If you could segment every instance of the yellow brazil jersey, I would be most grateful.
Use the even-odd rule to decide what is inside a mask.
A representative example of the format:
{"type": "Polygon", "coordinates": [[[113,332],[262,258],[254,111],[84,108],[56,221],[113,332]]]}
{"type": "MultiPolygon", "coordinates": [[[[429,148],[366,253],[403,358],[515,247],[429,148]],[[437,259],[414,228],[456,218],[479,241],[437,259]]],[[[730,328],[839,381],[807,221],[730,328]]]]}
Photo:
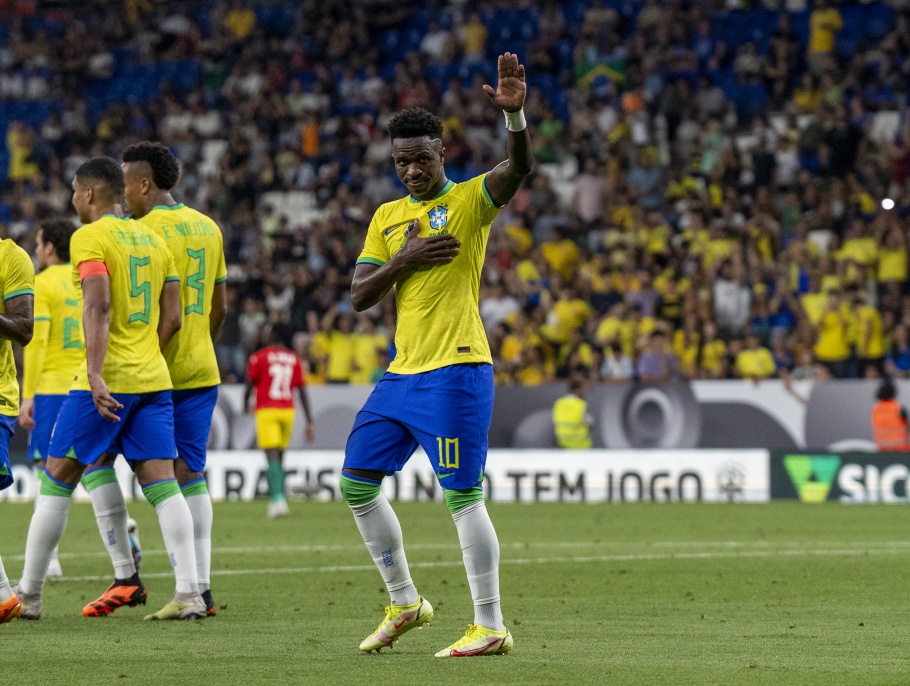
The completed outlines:
{"type": "Polygon", "coordinates": [[[879,248],[879,257],[877,279],[880,282],[893,281],[906,281],[908,276],[908,258],[906,249],[899,249],[893,250],[886,248],[879,248]]]}
{"type": "Polygon", "coordinates": [[[815,354],[818,359],[824,361],[838,361],[846,359],[850,356],[847,334],[848,323],[839,314],[826,310],[820,321],[817,339],[814,349],[815,354]]]}
{"type": "Polygon", "coordinates": [[[350,373],[350,384],[369,384],[374,374],[379,367],[379,353],[388,350],[388,341],[386,337],[378,332],[373,334],[354,334],[352,338],[354,350],[353,356],[358,368],[350,373]]]}
{"type": "MultiPolygon", "coordinates": [[[[98,220],[82,227],[73,234],[70,247],[74,282],[80,284],[78,269],[81,264],[92,261],[104,262],[110,275],[110,325],[108,346],[101,374],[112,393],[140,394],[172,389],[172,384],[165,360],[159,349],[157,330],[160,314],[160,295],[166,281],[180,281],[173,256],[162,238],[141,222],[112,215],[105,215],[98,220]]],[[[72,390],[90,390],[84,362],[72,386],[72,390]]]]}
{"type": "Polygon", "coordinates": [[[773,358],[770,352],[767,348],[761,347],[755,350],[743,350],[737,355],[736,362],[736,370],[739,376],[747,378],[751,378],[756,377],[760,378],[772,376],[775,372],[776,368],[773,358]]]}
{"type": "Polygon", "coordinates": [[[857,319],[857,357],[868,359],[875,359],[883,357],[886,351],[883,327],[880,316],[876,308],[869,306],[862,306],[859,311],[857,319]],[[865,340],[868,327],[868,342],[865,340]]]}
{"type": "MultiPolygon", "coordinates": [[[[14,298],[34,294],[34,265],[26,252],[10,239],[0,240],[0,297],[0,314],[6,314],[6,302],[14,298]]],[[[0,415],[17,416],[19,409],[19,388],[11,341],[5,338],[0,338],[0,415]]]]}
{"type": "Polygon", "coordinates": [[[351,377],[355,351],[354,338],[352,334],[345,334],[338,330],[328,333],[329,346],[327,371],[326,373],[328,382],[349,382],[351,377]]]}
{"type": "Polygon", "coordinates": [[[404,246],[404,230],[413,219],[420,219],[419,237],[426,237],[446,233],[454,235],[460,242],[460,253],[451,263],[420,267],[403,277],[395,287],[398,323],[395,336],[396,356],[388,368],[391,373],[413,374],[461,363],[492,363],[492,357],[478,309],[479,285],[491,223],[499,211],[486,189],[484,181],[485,174],[459,184],[449,181],[432,200],[422,201],[408,197],[382,205],[373,216],[359,262],[382,266],[404,246]]]}
{"type": "Polygon", "coordinates": [[[724,358],[726,354],[726,345],[722,340],[718,339],[710,342],[705,342],[701,349],[700,366],[700,370],[713,374],[720,374],[723,370],[724,358]]]}
{"type": "Polygon", "coordinates": [[[80,289],[73,284],[71,264],[50,265],[35,277],[34,332],[32,340],[24,350],[23,398],[31,398],[36,395],[65,395],[72,385],[75,376],[84,358],[84,349],[82,331],[82,294],[80,289]]]}
{"type": "Polygon", "coordinates": [[[222,234],[215,222],[205,215],[181,204],[170,206],[157,206],[139,220],[164,238],[173,255],[181,283],[181,296],[183,323],[165,350],[165,356],[175,390],[210,387],[220,384],[220,375],[210,332],[210,316],[214,286],[225,281],[227,275],[222,234]]]}

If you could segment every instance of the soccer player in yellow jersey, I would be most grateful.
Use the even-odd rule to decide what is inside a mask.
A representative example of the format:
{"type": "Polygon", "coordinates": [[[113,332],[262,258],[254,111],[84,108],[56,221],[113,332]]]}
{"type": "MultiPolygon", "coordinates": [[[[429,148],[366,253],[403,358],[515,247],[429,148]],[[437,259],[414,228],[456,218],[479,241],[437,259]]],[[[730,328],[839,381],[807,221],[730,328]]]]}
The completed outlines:
{"type": "MultiPolygon", "coordinates": [[[[40,272],[35,280],[35,332],[31,343],[25,349],[23,398],[18,423],[30,431],[29,455],[39,470],[44,470],[51,436],[59,411],[84,358],[84,347],[82,331],[82,292],[73,282],[70,260],[70,241],[75,228],[69,220],[58,219],[42,222],[37,237],[35,254],[40,272]]],[[[90,496],[102,540],[111,556],[115,578],[127,579],[136,574],[141,556],[137,537],[123,540],[116,536],[117,523],[127,512],[126,504],[113,467],[115,455],[110,455],[86,470],[81,480],[90,496]]],[[[86,617],[112,613],[118,606],[116,599],[128,599],[133,594],[118,586],[113,597],[107,594],[87,605],[83,611],[86,617]]],[[[47,575],[50,579],[62,574],[55,547],[47,575]]],[[[132,528],[136,523],[128,519],[132,528]]]]}
{"type": "MultiPolygon", "coordinates": [[[[176,457],[170,375],[162,352],[181,325],[180,282],[173,256],[161,238],[139,221],[117,216],[117,207],[124,195],[124,176],[119,164],[110,158],[96,157],[78,167],[73,182],[73,205],[84,226],[74,233],[70,243],[74,282],[82,288],[85,359],[61,408],[51,440],[45,472],[41,476],[41,494],[29,529],[23,574],[19,586],[24,616],[38,620],[42,610],[42,592],[51,553],[65,530],[72,493],[87,467],[98,463],[112,445],[119,445],[126,459],[131,462],[147,500],[156,508],[167,553],[176,573],[176,595],[170,603],[145,619],[192,619],[205,617],[205,605],[198,591],[192,516],[175,478],[174,463],[176,457]]],[[[129,579],[116,579],[106,594],[119,605],[144,604],[147,594],[136,573],[129,579]]],[[[125,510],[115,520],[112,533],[119,541],[128,541],[125,510]]]]}
{"type": "Polygon", "coordinates": [[[124,152],[125,203],[131,215],[157,233],[172,251],[181,283],[182,327],[173,337],[164,352],[173,385],[174,421],[175,438],[178,456],[175,465],[176,477],[193,517],[195,549],[199,588],[209,617],[217,613],[210,589],[211,541],[213,510],[204,475],[207,443],[220,382],[220,377],[213,341],[221,327],[226,313],[226,270],[222,234],[216,223],[208,217],[175,201],[170,191],[178,181],[180,170],[176,157],[161,143],[141,142],[128,147],[124,152]]]}
{"type": "Polygon", "coordinates": [[[430,458],[457,528],[475,609],[474,622],[460,640],[437,653],[437,657],[462,657],[509,652],[514,641],[502,621],[498,574],[499,544],[483,500],[482,486],[494,392],[492,358],[478,308],[478,290],[491,222],[516,192],[532,167],[531,143],[522,108],[526,93],[524,68],[512,53],[498,57],[498,88],[483,87],[494,105],[506,113],[508,159],[490,172],[457,185],[445,177],[441,119],[421,108],[406,109],[392,117],[388,126],[395,169],[409,196],[381,206],[373,216],[352,282],[352,304],[360,312],[380,302],[394,287],[398,318],[395,340],[397,355],[357,416],[348,440],[340,491],[355,515],[355,521],[392,597],[380,627],[359,645],[366,652],[389,646],[402,634],[431,620],[433,607],[419,595],[410,577],[398,519],[381,491],[381,479],[401,469],[419,444],[430,458]]]}
{"type": "MultiPolygon", "coordinates": [[[[39,272],[35,279],[34,316],[35,325],[32,341],[24,350],[23,388],[19,414],[19,424],[30,433],[28,454],[38,471],[44,470],[52,430],[60,408],[84,356],[82,334],[82,308],[81,293],[72,281],[72,268],[69,262],[69,243],[75,227],[68,219],[55,219],[42,222],[38,231],[35,251],[39,272]]],[[[62,571],[55,548],[47,576],[52,578],[62,576],[62,571]]]]}
{"type": "MultiPolygon", "coordinates": [[[[7,488],[14,482],[8,454],[10,441],[15,429],[15,423],[19,408],[19,389],[11,342],[26,346],[32,338],[33,323],[34,268],[27,253],[10,239],[2,239],[0,243],[0,490],[7,488]]],[[[0,559],[0,625],[20,616],[22,608],[19,595],[11,587],[0,559]]]]}

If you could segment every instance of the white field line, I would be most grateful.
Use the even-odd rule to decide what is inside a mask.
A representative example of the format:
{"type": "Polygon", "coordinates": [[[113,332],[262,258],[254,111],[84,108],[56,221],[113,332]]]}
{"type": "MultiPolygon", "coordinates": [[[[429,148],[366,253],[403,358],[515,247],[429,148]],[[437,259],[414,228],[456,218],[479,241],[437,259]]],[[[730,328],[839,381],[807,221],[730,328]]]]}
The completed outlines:
{"type": "MultiPolygon", "coordinates": [[[[775,548],[809,550],[827,543],[796,541],[659,541],[636,544],[637,548],[747,548],[762,549],[775,548]]],[[[271,553],[358,552],[365,549],[362,543],[329,545],[251,546],[212,548],[212,555],[234,555],[271,553]]],[[[539,542],[522,542],[500,543],[501,549],[522,550],[536,548],[560,549],[583,548],[587,549],[616,547],[629,548],[629,543],[604,541],[592,542],[571,541],[539,542]]],[[[836,542],[840,547],[866,550],[872,548],[901,549],[910,547],[910,541],[871,541],[867,542],[836,542]]],[[[458,542],[454,540],[450,543],[426,544],[417,543],[405,545],[407,550],[455,550],[458,542]]],[[[59,559],[106,558],[109,554],[103,550],[86,552],[59,553],[59,559]]],[[[24,561],[24,555],[4,555],[3,559],[10,561],[24,561]]],[[[165,554],[163,549],[143,549],[143,555],[165,554]]]]}
{"type": "MultiPolygon", "coordinates": [[[[573,564],[671,560],[693,560],[788,557],[830,557],[874,555],[904,553],[904,546],[890,547],[794,549],[742,551],[711,551],[641,554],[625,554],[590,556],[563,556],[528,558],[506,558],[499,560],[502,566],[520,565],[573,564]]],[[[211,576],[311,574],[346,572],[375,571],[375,565],[332,565],[299,567],[243,569],[212,569],[211,576]]],[[[460,561],[412,562],[408,565],[413,568],[447,568],[462,567],[464,562],[460,561]]],[[[96,576],[63,577],[58,581],[109,581],[110,575],[96,576]]],[[[173,578],[173,573],[143,573],[142,578],[173,578]]]]}

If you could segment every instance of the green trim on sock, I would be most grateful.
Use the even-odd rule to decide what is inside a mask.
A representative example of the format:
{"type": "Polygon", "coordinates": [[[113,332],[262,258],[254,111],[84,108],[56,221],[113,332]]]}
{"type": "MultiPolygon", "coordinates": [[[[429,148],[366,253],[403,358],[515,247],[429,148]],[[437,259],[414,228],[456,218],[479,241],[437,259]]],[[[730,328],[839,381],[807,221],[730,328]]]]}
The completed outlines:
{"type": "Polygon", "coordinates": [[[281,501],[286,499],[285,490],[285,476],[283,466],[280,462],[268,460],[267,463],[267,480],[269,488],[270,500],[273,503],[281,501]]]}
{"type": "Polygon", "coordinates": [[[151,484],[147,486],[143,486],[142,490],[147,500],[153,507],[157,507],[161,503],[166,500],[181,493],[180,489],[175,478],[151,484]]]}
{"type": "Polygon", "coordinates": [[[463,490],[457,490],[443,489],[443,494],[448,508],[453,515],[469,505],[484,501],[483,490],[481,486],[476,486],[472,488],[463,490]]]}
{"type": "Polygon", "coordinates": [[[381,491],[381,486],[362,482],[347,477],[342,475],[340,481],[340,489],[345,501],[349,505],[359,505],[370,501],[377,497],[381,491]]]}
{"type": "Polygon", "coordinates": [[[117,483],[116,473],[113,467],[107,468],[99,468],[83,475],[81,479],[82,485],[90,492],[103,485],[113,483],[117,483]]]}
{"type": "Polygon", "coordinates": [[[184,496],[186,498],[199,495],[207,495],[208,492],[206,480],[202,479],[192,483],[180,486],[180,489],[184,496]]]}
{"type": "Polygon", "coordinates": [[[68,488],[57,483],[50,478],[45,471],[41,471],[39,476],[40,484],[40,495],[71,498],[75,488],[68,488]]]}

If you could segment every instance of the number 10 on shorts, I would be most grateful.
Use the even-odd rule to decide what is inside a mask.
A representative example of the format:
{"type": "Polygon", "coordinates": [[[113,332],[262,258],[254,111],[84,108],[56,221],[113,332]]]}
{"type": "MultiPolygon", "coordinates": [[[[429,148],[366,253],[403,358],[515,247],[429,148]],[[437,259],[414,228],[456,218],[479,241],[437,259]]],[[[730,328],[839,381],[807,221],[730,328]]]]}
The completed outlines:
{"type": "Polygon", "coordinates": [[[459,469],[459,438],[451,438],[437,437],[439,462],[438,464],[439,468],[454,469],[459,469]]]}

